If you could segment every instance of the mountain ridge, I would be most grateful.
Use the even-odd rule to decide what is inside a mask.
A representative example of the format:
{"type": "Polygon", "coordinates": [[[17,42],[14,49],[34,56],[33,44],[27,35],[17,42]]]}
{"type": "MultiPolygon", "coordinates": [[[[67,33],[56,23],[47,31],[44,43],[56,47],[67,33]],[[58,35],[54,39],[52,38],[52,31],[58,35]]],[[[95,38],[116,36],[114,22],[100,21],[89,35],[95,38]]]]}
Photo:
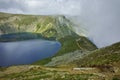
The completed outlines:
{"type": "MultiPolygon", "coordinates": [[[[73,23],[68,19],[64,16],[60,15],[55,16],[51,15],[53,16],[48,15],[46,16],[28,15],[12,14],[8,14],[0,13],[0,31],[1,35],[4,34],[20,33],[28,32],[33,34],[28,35],[24,36],[21,37],[19,34],[18,35],[14,34],[16,36],[12,37],[13,38],[18,39],[27,37],[29,37],[25,39],[29,39],[36,38],[36,35],[32,35],[35,34],[37,34],[38,38],[41,36],[43,36],[45,38],[50,39],[48,38],[53,38],[60,42],[62,45],[61,49],[59,50],[57,54],[52,57],[54,57],[66,54],[70,52],[72,52],[78,50],[87,51],[91,51],[97,49],[97,48],[88,38],[81,35],[76,34],[75,30],[73,28],[75,24],[73,23]]],[[[1,41],[3,38],[4,37],[1,37],[1,41]]],[[[12,40],[14,39],[10,39],[12,40]]],[[[7,41],[7,38],[6,39],[7,41]]],[[[49,60],[50,62],[50,59],[49,60]]]]}
{"type": "Polygon", "coordinates": [[[13,66],[5,68],[0,68],[0,79],[6,79],[4,80],[15,79],[26,79],[24,80],[32,79],[39,80],[37,79],[62,80],[77,80],[82,79],[86,80],[90,79],[95,80],[119,80],[120,78],[120,56],[120,42],[104,48],[97,49],[96,45],[93,44],[87,37],[80,35],[76,34],[75,30],[72,27],[75,25],[69,20],[63,16],[48,16],[28,15],[14,14],[10,14],[0,13],[0,32],[1,36],[0,37],[0,42],[1,40],[5,41],[8,40],[8,42],[13,41],[17,41],[21,39],[23,40],[36,39],[49,39],[51,38],[60,42],[61,44],[61,49],[54,56],[46,58],[29,65],[13,66]],[[30,34],[25,34],[27,33],[29,33],[30,34]],[[10,39],[7,38],[9,37],[10,39]]]}
{"type": "Polygon", "coordinates": [[[113,64],[117,64],[119,67],[120,65],[116,63],[120,63],[120,56],[119,58],[120,54],[120,42],[118,42],[116,43],[111,45],[103,48],[97,49],[91,52],[89,52],[91,53],[83,58],[73,62],[73,63],[76,62],[77,65],[78,63],[78,66],[82,66],[87,67],[87,66],[92,67],[90,66],[95,67],[99,66],[97,67],[102,66],[113,66],[111,65],[116,66],[113,64]]]}
{"type": "Polygon", "coordinates": [[[44,36],[49,37],[55,37],[60,38],[65,36],[74,34],[73,31],[72,27],[71,26],[73,25],[69,20],[64,17],[66,16],[60,16],[62,15],[56,16],[40,16],[32,15],[28,15],[10,14],[0,13],[1,17],[0,15],[0,33],[3,34],[11,33],[24,32],[29,32],[40,33],[44,36]]]}

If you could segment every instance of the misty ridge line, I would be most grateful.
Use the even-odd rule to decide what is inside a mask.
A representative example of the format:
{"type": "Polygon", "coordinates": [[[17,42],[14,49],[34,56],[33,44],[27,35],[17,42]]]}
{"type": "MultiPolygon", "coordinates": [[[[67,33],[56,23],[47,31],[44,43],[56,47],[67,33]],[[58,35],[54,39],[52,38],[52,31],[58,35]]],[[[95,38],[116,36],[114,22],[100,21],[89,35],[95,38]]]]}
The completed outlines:
{"type": "Polygon", "coordinates": [[[68,19],[70,19],[78,26],[74,26],[75,29],[78,34],[82,34],[86,36],[94,43],[100,48],[101,47],[107,46],[120,41],[120,21],[120,8],[119,10],[120,4],[120,0],[50,0],[39,0],[41,1],[35,0],[19,0],[10,0],[4,1],[6,0],[1,0],[0,3],[0,12],[18,13],[26,14],[43,15],[64,15],[69,16],[68,19]]]}

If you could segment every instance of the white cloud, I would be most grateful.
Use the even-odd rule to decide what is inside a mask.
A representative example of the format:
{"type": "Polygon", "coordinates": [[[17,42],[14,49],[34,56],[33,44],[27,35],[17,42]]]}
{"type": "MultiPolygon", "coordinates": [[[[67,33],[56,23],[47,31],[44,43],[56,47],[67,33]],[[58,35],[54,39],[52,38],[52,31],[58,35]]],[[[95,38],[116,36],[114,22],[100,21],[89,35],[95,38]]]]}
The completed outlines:
{"type": "Polygon", "coordinates": [[[78,16],[74,19],[78,22],[77,24],[81,25],[77,27],[77,30],[81,30],[81,26],[86,28],[88,32],[88,37],[99,47],[101,47],[109,45],[116,42],[120,41],[120,8],[120,0],[0,0],[0,11],[6,12],[17,13],[21,13],[28,14],[26,13],[33,14],[47,15],[56,14],[60,14],[67,15],[78,16]]]}
{"type": "Polygon", "coordinates": [[[20,12],[22,12],[32,14],[45,14],[43,15],[48,14],[62,14],[73,15],[73,11],[75,14],[79,14],[77,12],[79,11],[77,10],[81,7],[77,7],[80,5],[79,0],[1,0],[0,3],[0,11],[9,12],[15,12],[13,13],[17,12],[10,9],[13,8],[15,9],[13,10],[20,10],[20,12]]]}

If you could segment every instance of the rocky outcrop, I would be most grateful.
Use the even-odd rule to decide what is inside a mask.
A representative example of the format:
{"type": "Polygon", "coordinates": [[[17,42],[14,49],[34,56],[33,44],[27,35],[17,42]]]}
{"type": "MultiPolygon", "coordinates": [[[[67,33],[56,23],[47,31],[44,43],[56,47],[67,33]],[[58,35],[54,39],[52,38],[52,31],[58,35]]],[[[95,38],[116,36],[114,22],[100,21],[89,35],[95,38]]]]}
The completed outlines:
{"type": "Polygon", "coordinates": [[[0,34],[16,33],[24,32],[39,33],[46,37],[56,37],[57,39],[70,35],[75,35],[73,28],[72,29],[73,23],[68,20],[65,16],[57,15],[59,16],[46,16],[30,15],[20,15],[12,14],[0,13],[0,34]]]}
{"type": "MultiPolygon", "coordinates": [[[[62,45],[60,51],[53,57],[62,56],[62,57],[64,56],[67,58],[65,59],[69,61],[67,63],[77,58],[75,57],[74,57],[70,60],[67,59],[70,59],[66,56],[70,56],[81,55],[77,57],[80,57],[82,55],[81,51],[85,52],[87,51],[91,51],[97,49],[97,47],[87,38],[80,35],[77,35],[74,29],[73,28],[75,25],[68,19],[64,16],[60,15],[52,16],[48,16],[30,15],[12,14],[0,13],[0,33],[3,34],[8,34],[10,35],[6,35],[0,36],[0,41],[10,41],[22,40],[31,39],[42,38],[46,38],[48,41],[50,39],[54,40],[58,40],[61,44],[62,45]],[[81,50],[80,52],[76,52],[76,50],[81,50]],[[69,53],[68,54],[70,55],[63,55],[65,54],[69,53]],[[9,37],[6,37],[7,36],[9,37]]],[[[57,60],[56,58],[52,60],[57,60]]],[[[65,62],[64,59],[63,61],[65,62]]],[[[82,27],[81,29],[83,29],[82,27]]],[[[82,34],[84,34],[83,32],[82,34]]]]}
{"type": "Polygon", "coordinates": [[[85,56],[89,54],[89,52],[84,52],[80,50],[76,50],[76,51],[64,54],[65,55],[54,57],[52,58],[51,62],[50,62],[44,66],[55,66],[62,65],[66,65],[74,61],[75,60],[77,60],[84,57],[85,56]]]}

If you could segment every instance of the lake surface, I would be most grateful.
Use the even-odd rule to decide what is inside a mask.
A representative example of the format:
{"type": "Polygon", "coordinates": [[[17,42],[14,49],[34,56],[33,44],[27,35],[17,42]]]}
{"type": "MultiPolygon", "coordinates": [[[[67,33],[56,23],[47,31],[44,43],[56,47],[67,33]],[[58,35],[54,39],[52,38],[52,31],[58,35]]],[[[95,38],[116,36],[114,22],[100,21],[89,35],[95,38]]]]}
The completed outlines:
{"type": "Polygon", "coordinates": [[[60,50],[61,44],[59,42],[55,41],[39,40],[26,40],[26,41],[10,42],[0,42],[0,66],[8,66],[15,65],[26,64],[30,64],[36,61],[49,57],[53,55],[58,52],[59,48],[60,50]]]}

